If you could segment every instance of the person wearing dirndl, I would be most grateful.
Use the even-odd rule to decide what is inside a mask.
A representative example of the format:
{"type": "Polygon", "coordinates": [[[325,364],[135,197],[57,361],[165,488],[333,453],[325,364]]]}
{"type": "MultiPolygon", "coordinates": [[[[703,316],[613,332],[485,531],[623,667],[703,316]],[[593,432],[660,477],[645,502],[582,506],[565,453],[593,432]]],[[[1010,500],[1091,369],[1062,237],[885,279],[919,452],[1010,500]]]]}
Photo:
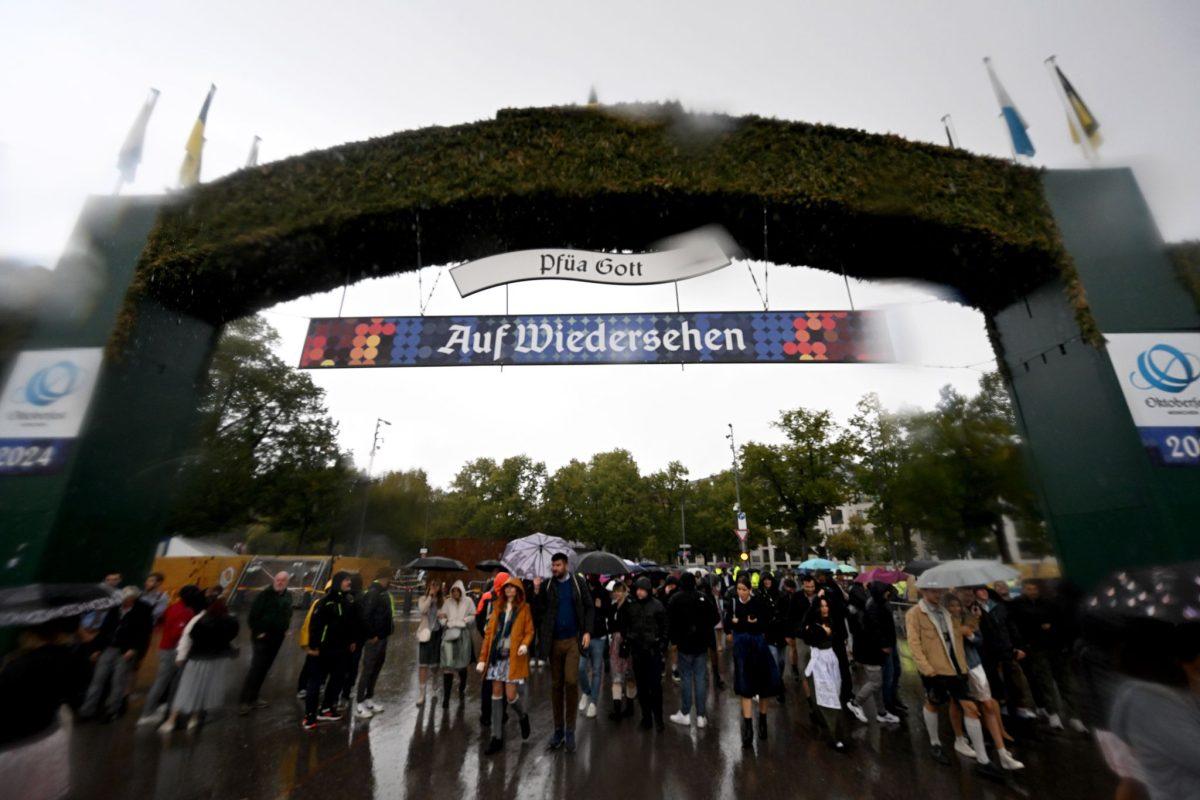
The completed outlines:
{"type": "MultiPolygon", "coordinates": [[[[436,672],[441,660],[442,625],[438,615],[444,599],[442,582],[430,578],[425,594],[418,601],[419,622],[416,634],[418,643],[419,694],[416,705],[423,706],[426,698],[426,684],[436,672]]],[[[437,686],[435,681],[433,692],[436,701],[437,686]]]]}
{"type": "Polygon", "coordinates": [[[229,614],[224,598],[218,598],[189,622],[176,650],[176,662],[182,665],[182,674],[167,718],[159,729],[164,735],[174,731],[180,714],[188,715],[187,729],[192,730],[200,725],[204,714],[219,707],[224,703],[230,665],[237,652],[232,643],[239,631],[239,623],[229,614]]]}
{"type": "Polygon", "coordinates": [[[529,653],[534,637],[533,617],[525,597],[522,582],[517,577],[510,577],[503,587],[501,599],[495,603],[483,637],[477,671],[486,675],[492,686],[491,739],[484,754],[493,755],[503,748],[503,729],[505,717],[503,704],[506,696],[509,706],[518,718],[522,739],[527,740],[530,734],[530,721],[523,704],[524,684],[529,675],[529,653]]]}
{"type": "Polygon", "coordinates": [[[465,698],[467,669],[472,657],[472,642],[468,631],[475,614],[474,604],[466,594],[465,586],[461,580],[456,580],[437,615],[442,631],[440,665],[443,671],[443,708],[448,708],[455,673],[459,675],[459,699],[461,703],[465,698]]]}
{"type": "Polygon", "coordinates": [[[637,686],[633,673],[631,657],[625,635],[628,629],[628,587],[618,579],[610,584],[611,602],[608,621],[609,639],[609,672],[612,684],[613,708],[608,718],[617,721],[634,713],[634,701],[637,696],[637,686]]]}
{"type": "Polygon", "coordinates": [[[753,748],[754,732],[754,698],[758,696],[758,735],[760,742],[768,736],[767,712],[770,698],[780,695],[782,681],[777,664],[767,644],[766,637],[767,628],[771,621],[771,611],[762,598],[754,594],[749,577],[745,576],[738,579],[736,593],[729,607],[724,628],[732,639],[735,672],[734,691],[740,698],[742,717],[742,743],[745,748],[753,748]]]}
{"type": "Polygon", "coordinates": [[[846,752],[846,727],[841,699],[842,675],[839,659],[834,649],[835,627],[842,623],[833,613],[822,588],[813,600],[802,624],[802,639],[810,647],[810,656],[804,675],[812,680],[815,702],[824,725],[830,737],[828,745],[838,752],[846,752]]]}

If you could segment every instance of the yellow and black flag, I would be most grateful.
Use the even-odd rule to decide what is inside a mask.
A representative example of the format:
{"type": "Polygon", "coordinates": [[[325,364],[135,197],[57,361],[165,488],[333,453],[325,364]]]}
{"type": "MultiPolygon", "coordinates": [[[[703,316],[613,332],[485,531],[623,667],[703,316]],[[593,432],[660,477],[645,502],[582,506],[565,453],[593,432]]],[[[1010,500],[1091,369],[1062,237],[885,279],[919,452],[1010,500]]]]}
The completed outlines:
{"type": "Polygon", "coordinates": [[[179,180],[180,186],[184,188],[199,184],[203,147],[205,140],[204,135],[208,111],[216,89],[215,85],[211,85],[197,120],[194,125],[186,145],[184,159],[180,169],[179,180]]]}
{"type": "Polygon", "coordinates": [[[1056,57],[1052,56],[1046,62],[1052,69],[1052,77],[1058,82],[1068,119],[1068,126],[1073,141],[1082,146],[1084,138],[1093,152],[1103,142],[1099,132],[1100,124],[1071,82],[1057,64],[1056,57]]]}

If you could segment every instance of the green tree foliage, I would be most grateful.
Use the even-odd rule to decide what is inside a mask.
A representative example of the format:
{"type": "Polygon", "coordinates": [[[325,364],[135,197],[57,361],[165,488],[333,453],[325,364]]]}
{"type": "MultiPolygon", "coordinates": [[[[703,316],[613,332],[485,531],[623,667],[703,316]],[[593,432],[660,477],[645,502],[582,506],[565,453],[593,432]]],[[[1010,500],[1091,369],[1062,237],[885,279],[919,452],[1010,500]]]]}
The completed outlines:
{"type": "Polygon", "coordinates": [[[337,445],[337,426],[327,414],[323,391],[314,385],[309,375],[292,369],[272,352],[279,335],[257,315],[229,324],[215,353],[201,405],[200,446],[183,469],[181,495],[173,514],[172,531],[201,534],[232,530],[261,521],[274,530],[291,532],[299,549],[329,539],[331,532],[340,529],[353,490],[353,469],[347,456],[337,445]]]}
{"type": "Polygon", "coordinates": [[[859,450],[855,436],[835,423],[829,412],[799,408],[784,412],[774,425],[787,437],[784,444],[772,445],[750,442],[741,448],[743,502],[751,525],[765,525],[770,531],[785,531],[784,536],[772,535],[775,542],[791,553],[806,553],[811,532],[818,520],[832,508],[846,501],[852,492],[853,462],[859,450]]]}
{"type": "MultiPolygon", "coordinates": [[[[735,507],[736,497],[734,477],[731,470],[725,470],[716,474],[693,482],[691,488],[691,495],[686,509],[687,517],[687,537],[695,554],[715,554],[719,559],[734,560],[741,547],[734,533],[736,525],[735,507]]],[[[752,531],[751,542],[755,538],[752,531]]]]}
{"type": "Polygon", "coordinates": [[[445,513],[439,521],[439,531],[446,535],[506,540],[526,535],[537,530],[541,522],[540,511],[543,503],[547,474],[544,463],[534,461],[526,455],[508,457],[499,463],[490,458],[479,458],[464,465],[451,483],[450,490],[445,500],[445,513]]]}
{"type": "Polygon", "coordinates": [[[941,556],[951,557],[969,554],[996,555],[1012,560],[1003,535],[1003,516],[1009,516],[1028,526],[1036,526],[1037,515],[1025,472],[1009,400],[997,372],[982,376],[979,394],[968,398],[946,385],[934,410],[913,415],[906,420],[908,454],[897,483],[910,519],[941,556]]]}
{"type": "Polygon", "coordinates": [[[545,516],[546,531],[589,546],[604,549],[630,557],[641,554],[664,511],[642,474],[629,451],[618,449],[594,455],[586,464],[574,460],[553,474],[547,483],[545,516]]]}
{"type": "Polygon", "coordinates": [[[434,519],[440,519],[444,511],[441,507],[442,494],[431,487],[425,470],[415,469],[389,472],[372,481],[370,485],[364,530],[369,534],[382,535],[395,544],[399,552],[406,555],[412,553],[431,538],[431,527],[434,519]]]}
{"type": "Polygon", "coordinates": [[[905,492],[900,481],[909,453],[902,416],[886,410],[875,393],[868,393],[858,403],[849,424],[859,446],[859,454],[854,472],[857,493],[873,501],[865,516],[885,546],[884,557],[895,562],[912,557],[911,534],[914,515],[918,509],[917,498],[905,492]]]}

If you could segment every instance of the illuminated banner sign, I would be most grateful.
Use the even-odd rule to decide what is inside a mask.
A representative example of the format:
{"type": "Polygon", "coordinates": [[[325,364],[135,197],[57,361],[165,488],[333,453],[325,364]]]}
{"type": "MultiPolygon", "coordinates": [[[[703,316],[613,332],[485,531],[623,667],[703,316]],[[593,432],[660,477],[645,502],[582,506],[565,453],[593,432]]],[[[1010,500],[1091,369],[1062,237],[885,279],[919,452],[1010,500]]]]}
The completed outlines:
{"type": "Polygon", "coordinates": [[[0,475],[31,475],[57,472],[65,465],[72,445],[79,433],[88,410],[103,358],[102,347],[24,351],[19,353],[0,396],[0,475]]]}
{"type": "Polygon", "coordinates": [[[784,363],[883,363],[893,359],[884,315],[877,311],[766,311],[762,312],[733,312],[578,314],[483,316],[312,318],[300,362],[300,368],[458,366],[574,364],[784,363]]]}
{"type": "Polygon", "coordinates": [[[1152,333],[1105,334],[1107,350],[1143,445],[1154,462],[1166,466],[1200,466],[1200,332],[1163,332],[1152,333]]]}

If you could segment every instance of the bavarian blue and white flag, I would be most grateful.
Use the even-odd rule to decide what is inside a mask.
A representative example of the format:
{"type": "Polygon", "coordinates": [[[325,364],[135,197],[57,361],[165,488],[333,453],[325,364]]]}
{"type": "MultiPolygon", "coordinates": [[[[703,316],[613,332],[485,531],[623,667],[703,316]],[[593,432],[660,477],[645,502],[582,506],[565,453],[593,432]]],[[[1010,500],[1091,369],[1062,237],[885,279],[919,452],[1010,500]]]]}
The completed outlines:
{"type": "Polygon", "coordinates": [[[987,72],[1001,109],[1001,114],[1005,121],[1010,135],[1014,154],[1026,156],[1033,156],[1036,151],[1028,135],[1028,125],[1020,114],[1011,98],[996,75],[991,63],[991,59],[985,57],[984,62],[987,72]]]}
{"type": "Polygon", "coordinates": [[[150,93],[138,114],[128,134],[119,154],[117,166],[120,174],[119,187],[121,183],[130,183],[134,181],[137,169],[141,162],[145,137],[149,119],[159,96],[159,90],[151,88],[150,93]]]}

